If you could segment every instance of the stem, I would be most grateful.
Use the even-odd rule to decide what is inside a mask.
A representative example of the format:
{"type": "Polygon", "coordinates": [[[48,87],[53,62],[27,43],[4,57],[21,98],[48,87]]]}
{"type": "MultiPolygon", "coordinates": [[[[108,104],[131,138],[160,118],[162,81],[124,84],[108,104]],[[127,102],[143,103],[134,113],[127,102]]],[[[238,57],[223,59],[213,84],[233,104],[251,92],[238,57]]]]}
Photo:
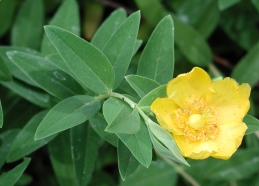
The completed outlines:
{"type": "Polygon", "coordinates": [[[137,104],[125,96],[121,94],[114,92],[110,92],[109,95],[111,97],[115,97],[121,99],[130,105],[130,107],[134,109],[135,108],[137,104]]]}
{"type": "Polygon", "coordinates": [[[214,64],[210,63],[208,67],[209,67],[209,68],[212,72],[214,75],[215,76],[221,76],[221,74],[218,70],[214,64]]]}
{"type": "Polygon", "coordinates": [[[173,161],[169,159],[160,153],[156,150],[155,150],[156,152],[161,158],[175,169],[175,171],[188,181],[192,186],[200,186],[200,185],[192,176],[187,173],[178,165],[173,161]]]}

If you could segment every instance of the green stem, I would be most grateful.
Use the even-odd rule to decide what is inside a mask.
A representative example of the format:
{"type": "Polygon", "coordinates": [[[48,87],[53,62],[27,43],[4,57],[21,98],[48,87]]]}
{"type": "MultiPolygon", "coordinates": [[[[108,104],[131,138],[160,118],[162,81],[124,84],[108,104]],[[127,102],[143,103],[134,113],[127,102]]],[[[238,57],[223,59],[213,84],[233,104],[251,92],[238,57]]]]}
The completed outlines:
{"type": "Polygon", "coordinates": [[[156,152],[161,158],[175,169],[175,171],[188,181],[192,186],[200,186],[200,184],[190,175],[183,170],[183,168],[178,165],[173,161],[166,157],[156,150],[155,150],[156,152]]]}
{"type": "Polygon", "coordinates": [[[210,63],[208,67],[209,67],[209,68],[215,77],[216,76],[221,76],[221,74],[217,68],[213,63],[210,63]]]}
{"type": "Polygon", "coordinates": [[[134,109],[135,108],[137,104],[125,96],[121,94],[114,92],[110,92],[109,95],[111,97],[115,97],[121,99],[130,105],[130,107],[134,109]]]}
{"type": "Polygon", "coordinates": [[[121,99],[130,105],[132,109],[136,108],[140,115],[144,120],[147,125],[149,122],[153,122],[152,121],[143,111],[137,104],[125,96],[121,94],[115,92],[111,92],[109,94],[111,97],[115,97],[121,99]]]}

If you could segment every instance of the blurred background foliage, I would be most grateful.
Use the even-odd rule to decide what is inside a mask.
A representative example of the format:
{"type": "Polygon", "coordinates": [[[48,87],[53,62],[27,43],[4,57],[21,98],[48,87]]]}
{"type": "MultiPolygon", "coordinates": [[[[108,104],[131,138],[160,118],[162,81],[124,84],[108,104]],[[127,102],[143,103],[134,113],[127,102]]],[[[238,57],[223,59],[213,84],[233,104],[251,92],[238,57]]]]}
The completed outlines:
{"type": "MultiPolygon", "coordinates": [[[[140,0],[78,0],[80,22],[75,22],[77,15],[68,11],[58,14],[62,17],[54,16],[63,2],[62,0],[0,0],[0,56],[4,57],[4,53],[12,47],[24,47],[42,52],[47,55],[49,51],[41,51],[41,44],[44,39],[43,25],[59,23],[61,27],[78,34],[88,41],[92,39],[96,30],[112,11],[118,8],[124,8],[128,15],[141,9],[141,22],[138,36],[143,42],[139,52],[134,56],[127,74],[135,73],[140,54],[157,23],[166,15],[171,15],[174,21],[175,41],[175,69],[174,76],[190,71],[195,66],[200,66],[207,70],[212,77],[221,75],[233,77],[240,83],[248,82],[253,89],[251,95],[251,107],[249,114],[258,118],[259,112],[259,0],[140,0]],[[76,26],[66,28],[66,25],[80,25],[80,31],[76,26]]],[[[175,169],[165,162],[159,159],[153,162],[150,168],[139,167],[133,175],[126,181],[122,182],[118,173],[116,148],[98,138],[99,152],[94,152],[99,154],[92,177],[89,185],[141,185],[153,186],[160,185],[163,180],[163,186],[184,185],[191,185],[183,177],[178,175],[180,171],[187,173],[197,180],[202,185],[255,185],[259,185],[259,133],[246,135],[241,147],[229,162],[209,158],[203,161],[197,161],[189,160],[191,168],[181,166],[175,169]]],[[[18,162],[4,164],[4,156],[16,135],[35,114],[48,106],[34,103],[28,93],[37,92],[37,96],[46,96],[36,88],[23,82],[12,76],[6,68],[12,68],[0,62],[0,98],[3,109],[4,125],[0,132],[1,145],[0,158],[1,172],[7,171],[16,166],[18,162]],[[16,85],[9,84],[13,80],[16,85]]],[[[59,185],[51,166],[50,159],[48,155],[48,148],[45,146],[28,155],[33,159],[16,185],[36,185],[40,186],[51,185],[59,185]]],[[[128,87],[125,80],[120,87],[122,91],[128,87]]],[[[50,98],[56,103],[55,98],[50,98]]]]}

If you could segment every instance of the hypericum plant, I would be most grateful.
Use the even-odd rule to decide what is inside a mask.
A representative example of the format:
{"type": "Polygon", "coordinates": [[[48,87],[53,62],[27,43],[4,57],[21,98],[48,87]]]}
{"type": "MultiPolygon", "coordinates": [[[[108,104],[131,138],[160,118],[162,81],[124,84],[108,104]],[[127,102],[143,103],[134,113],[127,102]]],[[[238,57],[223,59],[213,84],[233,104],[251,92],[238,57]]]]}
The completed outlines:
{"type": "MultiPolygon", "coordinates": [[[[62,25],[62,15],[66,15],[66,10],[74,6],[74,1],[65,1],[57,14],[44,29],[46,34],[41,45],[41,52],[26,48],[18,47],[1,47],[0,52],[3,68],[6,73],[5,77],[10,80],[13,76],[20,81],[2,81],[1,84],[36,105],[45,109],[33,116],[27,124],[20,130],[15,130],[5,134],[13,142],[4,155],[7,162],[13,162],[20,159],[48,143],[51,162],[60,185],[87,185],[90,181],[94,170],[100,143],[106,141],[117,148],[118,168],[122,180],[126,180],[141,165],[147,168],[151,165],[152,161],[163,159],[174,167],[176,171],[194,185],[198,183],[173,161],[186,166],[190,166],[185,158],[202,159],[212,156],[217,158],[228,159],[236,150],[241,143],[245,132],[249,134],[259,130],[259,123],[257,119],[246,114],[249,108],[250,85],[246,84],[238,86],[234,80],[229,78],[213,81],[205,71],[197,67],[187,74],[182,74],[173,79],[174,73],[174,24],[170,15],[163,18],[156,27],[144,48],[137,65],[137,69],[129,68],[133,58],[141,46],[142,41],[137,39],[140,21],[140,11],[136,12],[127,17],[123,9],[116,10],[109,16],[99,28],[90,43],[79,37],[79,23],[68,20],[72,24],[62,25]],[[24,84],[34,88],[30,89],[24,88],[24,84]]],[[[31,161],[27,158],[19,165],[0,179],[4,184],[8,180],[16,181],[31,161]]],[[[3,119],[1,106],[0,108],[0,125],[3,119]]],[[[179,49],[184,48],[178,37],[179,49]]],[[[203,57],[198,55],[195,62],[203,57]]],[[[160,167],[154,164],[157,169],[160,167]]]]}

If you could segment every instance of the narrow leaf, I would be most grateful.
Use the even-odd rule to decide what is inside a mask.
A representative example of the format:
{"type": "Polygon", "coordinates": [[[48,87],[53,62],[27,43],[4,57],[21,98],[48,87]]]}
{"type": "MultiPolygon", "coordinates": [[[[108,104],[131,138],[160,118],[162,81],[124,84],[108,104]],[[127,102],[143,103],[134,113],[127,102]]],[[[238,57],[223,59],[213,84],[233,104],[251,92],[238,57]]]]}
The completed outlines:
{"type": "Polygon", "coordinates": [[[51,54],[45,57],[48,61],[49,59],[49,62],[58,68],[65,72],[73,77],[75,77],[66,64],[62,58],[58,53],[53,53],[55,54],[51,54]]]}
{"type": "Polygon", "coordinates": [[[207,66],[211,61],[212,55],[212,53],[208,44],[202,36],[190,26],[182,22],[176,17],[172,15],[174,21],[175,29],[175,42],[178,47],[187,59],[195,65],[203,66],[207,66]]]}
{"type": "MultiPolygon", "coordinates": [[[[50,20],[49,25],[57,26],[73,33],[76,35],[79,35],[80,33],[80,28],[79,9],[77,3],[77,1],[73,0],[65,0],[59,8],[57,12],[55,13],[54,17],[50,20]]],[[[51,42],[45,34],[42,42],[41,49],[42,53],[46,55],[57,52],[55,48],[51,43],[51,42]]]]}
{"type": "Polygon", "coordinates": [[[150,167],[149,166],[152,160],[152,146],[150,138],[148,132],[148,130],[142,119],[140,120],[141,127],[138,133],[134,134],[121,134],[117,133],[117,135],[123,143],[127,146],[130,151],[140,163],[146,167],[150,167]]]}
{"type": "Polygon", "coordinates": [[[248,128],[245,133],[246,135],[249,134],[253,133],[257,131],[259,131],[259,120],[256,118],[250,115],[246,115],[244,118],[243,122],[247,125],[248,128]]]}
{"type": "Polygon", "coordinates": [[[37,128],[39,124],[43,119],[47,113],[47,111],[42,111],[31,118],[30,120],[20,132],[17,136],[15,140],[14,140],[10,149],[8,153],[7,160],[7,162],[12,162],[17,160],[33,152],[41,147],[45,145],[55,137],[57,137],[55,135],[51,136],[51,137],[36,141],[34,139],[34,135],[37,128]]]}
{"type": "Polygon", "coordinates": [[[21,52],[13,51],[11,52],[7,52],[8,57],[9,57],[14,64],[18,67],[33,81],[39,86],[46,91],[54,96],[58,97],[58,98],[62,99],[78,94],[82,93],[82,89],[81,88],[70,76],[65,73],[61,71],[51,64],[45,59],[39,56],[25,53],[21,52]]]}
{"type": "Polygon", "coordinates": [[[97,113],[101,106],[99,101],[94,98],[90,96],[84,95],[77,95],[79,96],[74,96],[66,99],[62,101],[52,108],[48,113],[40,124],[36,131],[35,136],[35,140],[41,139],[49,136],[59,132],[75,126],[84,122],[90,118],[97,113]]]}
{"type": "Polygon", "coordinates": [[[93,91],[100,94],[104,94],[108,92],[113,86],[114,80],[114,73],[111,65],[107,58],[96,48],[92,45],[86,41],[64,30],[57,27],[51,26],[45,26],[45,30],[47,35],[59,53],[66,63],[68,67],[79,81],[87,87],[93,91]]]}
{"type": "MultiPolygon", "coordinates": [[[[17,78],[30,85],[37,87],[39,85],[37,85],[18,67],[9,59],[6,53],[9,51],[15,51],[24,52],[30,54],[40,55],[40,54],[33,50],[26,48],[19,47],[5,46],[0,46],[0,64],[3,63],[5,63],[10,71],[11,72],[10,76],[12,75],[17,78]]],[[[3,72],[5,68],[4,66],[2,70],[2,66],[1,65],[0,71],[3,70],[3,72]]]]}
{"type": "Polygon", "coordinates": [[[91,118],[90,119],[89,121],[92,127],[95,131],[101,137],[109,143],[117,148],[118,138],[115,134],[111,133],[105,131],[105,129],[108,125],[104,118],[102,114],[98,113],[96,115],[91,118]]]}
{"type": "Polygon", "coordinates": [[[118,29],[112,36],[106,45],[103,50],[103,53],[106,55],[110,62],[113,68],[115,75],[115,79],[113,89],[117,88],[124,77],[129,66],[133,54],[139,26],[140,18],[140,12],[138,11],[129,16],[121,25],[118,29]]]}
{"type": "Polygon", "coordinates": [[[140,118],[137,110],[136,109],[132,109],[127,103],[119,99],[115,98],[110,98],[104,102],[103,107],[103,114],[108,124],[107,129],[106,127],[105,131],[113,133],[118,133],[133,134],[137,133],[140,129],[140,118]]]}
{"type": "Polygon", "coordinates": [[[172,19],[170,16],[167,16],[161,20],[152,34],[146,45],[139,61],[137,74],[151,79],[161,84],[165,84],[172,78],[174,69],[174,27],[172,19]]]}
{"type": "Polygon", "coordinates": [[[232,72],[231,77],[237,80],[239,84],[244,83],[249,83],[251,87],[254,87],[257,83],[259,79],[259,65],[258,61],[259,55],[258,51],[259,49],[259,41],[255,46],[251,48],[247,54],[241,59],[235,67],[232,72]]]}
{"type": "Polygon", "coordinates": [[[219,8],[221,11],[226,9],[234,5],[239,2],[241,1],[239,0],[218,0],[218,4],[219,8]]]}
{"type": "Polygon", "coordinates": [[[28,88],[22,85],[15,81],[11,81],[9,82],[0,82],[1,84],[11,90],[18,95],[22,97],[28,101],[36,105],[44,108],[48,108],[51,107],[52,103],[54,102],[53,97],[52,98],[49,94],[41,92],[37,90],[33,90],[32,88],[28,88]]]}
{"type": "Polygon", "coordinates": [[[171,152],[162,144],[161,143],[154,135],[150,130],[149,128],[149,134],[153,145],[156,150],[163,155],[175,161],[177,161],[177,160],[171,152]]]}
{"type": "Polygon", "coordinates": [[[11,129],[6,131],[2,133],[1,132],[0,139],[1,139],[0,154],[1,159],[0,160],[0,170],[4,164],[8,153],[11,146],[13,142],[16,138],[17,134],[18,135],[20,131],[20,129],[11,129]]]}
{"type": "Polygon", "coordinates": [[[19,46],[31,48],[36,49],[38,49],[40,45],[42,34],[42,29],[44,22],[44,9],[42,0],[25,0],[20,8],[18,14],[11,31],[11,42],[13,46],[19,46]]]}
{"type": "Polygon", "coordinates": [[[178,162],[183,164],[189,166],[189,165],[182,155],[181,154],[178,148],[174,139],[171,134],[164,129],[159,125],[155,123],[148,123],[148,127],[153,134],[162,144],[168,148],[174,157],[174,159],[178,162]]]}
{"type": "Polygon", "coordinates": [[[3,112],[1,103],[1,99],[0,102],[0,128],[2,128],[3,124],[3,112]]]}
{"type": "Polygon", "coordinates": [[[98,48],[98,49],[103,50],[106,45],[114,33],[119,27],[121,24],[126,18],[126,12],[122,9],[120,8],[111,13],[109,16],[102,24],[96,32],[91,42],[92,44],[98,48]]]}
{"type": "Polygon", "coordinates": [[[159,84],[153,80],[146,77],[141,76],[137,75],[129,75],[125,77],[125,78],[130,85],[138,94],[141,98],[148,94],[151,91],[159,86],[159,84]]]}
{"type": "Polygon", "coordinates": [[[152,103],[159,97],[165,97],[166,95],[166,85],[162,85],[157,88],[153,90],[146,95],[139,101],[138,106],[142,108],[143,109],[145,109],[147,107],[149,108],[152,103]]]}
{"type": "Polygon", "coordinates": [[[16,7],[16,0],[4,0],[6,1],[1,1],[0,6],[0,21],[1,25],[0,30],[0,37],[1,37],[7,32],[9,28],[12,24],[12,22],[16,7]]]}
{"type": "Polygon", "coordinates": [[[22,174],[29,164],[31,159],[29,158],[24,158],[24,161],[8,172],[0,177],[0,186],[12,186],[18,181],[22,174]]]}
{"type": "Polygon", "coordinates": [[[237,180],[243,179],[258,172],[259,168],[259,155],[258,157],[259,152],[258,148],[254,149],[240,149],[227,161],[222,161],[215,159],[208,159],[208,164],[209,162],[210,168],[204,174],[203,172],[203,177],[210,180],[222,180],[226,181],[234,179],[237,180]]]}
{"type": "Polygon", "coordinates": [[[12,76],[10,71],[7,66],[5,61],[1,59],[1,53],[0,56],[0,80],[4,81],[8,81],[12,80],[12,76]]]}
{"type": "Polygon", "coordinates": [[[75,169],[78,186],[83,186],[87,185],[90,181],[95,167],[95,162],[98,156],[98,151],[100,140],[100,138],[95,132],[90,125],[87,122],[82,124],[75,127],[71,128],[70,133],[70,141],[71,145],[72,161],[73,159],[75,169]]]}
{"type": "Polygon", "coordinates": [[[139,166],[135,173],[129,177],[126,181],[122,182],[121,181],[119,186],[156,186],[160,185],[167,186],[175,186],[177,182],[177,174],[175,170],[168,164],[164,161],[160,159],[156,160],[158,161],[153,161],[148,169],[142,166],[139,166]]]}
{"type": "Polygon", "coordinates": [[[148,2],[140,0],[135,0],[135,1],[142,13],[147,19],[148,21],[154,25],[156,25],[158,21],[164,17],[165,16],[169,14],[172,16],[174,22],[175,34],[175,42],[178,47],[187,59],[195,65],[204,66],[208,65],[211,61],[212,54],[210,48],[208,44],[202,36],[190,26],[180,21],[176,16],[171,13],[167,11],[160,1],[161,0],[149,0],[148,2]],[[151,15],[150,11],[155,7],[156,7],[156,11],[153,11],[151,15]]]}
{"type": "Polygon", "coordinates": [[[119,172],[122,179],[124,181],[132,174],[133,174],[139,165],[139,163],[135,157],[132,154],[126,146],[119,140],[118,143],[117,154],[118,152],[118,162],[119,172]]]}
{"type": "Polygon", "coordinates": [[[70,143],[70,131],[65,131],[60,134],[53,140],[49,143],[49,153],[52,166],[56,176],[57,182],[58,180],[59,185],[66,186],[78,186],[76,175],[76,171],[74,166],[74,162],[72,158],[71,149],[72,147],[70,143]]]}

